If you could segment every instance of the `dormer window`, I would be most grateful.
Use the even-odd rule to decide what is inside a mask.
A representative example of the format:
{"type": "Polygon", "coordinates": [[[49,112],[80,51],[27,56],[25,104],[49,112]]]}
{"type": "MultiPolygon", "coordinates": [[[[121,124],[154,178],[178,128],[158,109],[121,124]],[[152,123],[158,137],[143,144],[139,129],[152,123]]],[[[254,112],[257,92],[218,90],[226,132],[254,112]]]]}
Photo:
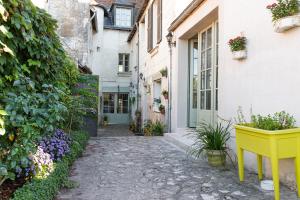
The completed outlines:
{"type": "Polygon", "coordinates": [[[130,8],[120,7],[116,7],[115,16],[115,26],[119,27],[123,27],[128,28],[132,26],[132,9],[130,8]]]}

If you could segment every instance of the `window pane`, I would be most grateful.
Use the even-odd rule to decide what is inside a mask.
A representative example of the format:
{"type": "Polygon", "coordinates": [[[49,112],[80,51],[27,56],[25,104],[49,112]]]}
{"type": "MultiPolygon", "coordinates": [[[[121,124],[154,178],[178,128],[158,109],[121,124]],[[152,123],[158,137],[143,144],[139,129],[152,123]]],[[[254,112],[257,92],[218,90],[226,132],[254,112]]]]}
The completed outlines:
{"type": "Polygon", "coordinates": [[[206,73],[206,89],[211,89],[211,70],[207,70],[206,73]]]}
{"type": "Polygon", "coordinates": [[[200,86],[201,90],[205,89],[205,72],[201,72],[201,88],[200,86]]]}
{"type": "Polygon", "coordinates": [[[212,66],[212,49],[208,49],[207,52],[207,56],[206,60],[207,62],[207,66],[206,64],[207,69],[210,69],[212,66]]]}
{"type": "Polygon", "coordinates": [[[201,39],[202,37],[201,46],[202,51],[206,49],[206,32],[202,33],[202,35],[201,39]]]}
{"type": "Polygon", "coordinates": [[[205,93],[203,90],[200,94],[200,108],[203,109],[204,109],[205,97],[205,93]]]}
{"type": "Polygon", "coordinates": [[[123,65],[123,54],[119,54],[119,65],[123,65]]]}
{"type": "Polygon", "coordinates": [[[211,110],[211,91],[209,90],[210,91],[206,91],[206,110],[211,110]]]}
{"type": "Polygon", "coordinates": [[[202,52],[201,55],[201,69],[202,71],[205,67],[205,52],[202,52]]]}
{"type": "Polygon", "coordinates": [[[114,94],[104,93],[103,96],[103,113],[114,113],[114,94]]]}
{"type": "Polygon", "coordinates": [[[212,28],[209,28],[207,31],[207,48],[211,47],[212,45],[212,28]]]}
{"type": "Polygon", "coordinates": [[[194,76],[193,81],[193,101],[192,99],[193,104],[193,108],[197,108],[197,90],[198,86],[197,88],[198,82],[198,77],[196,76],[194,76]]]}
{"type": "Polygon", "coordinates": [[[128,113],[128,94],[119,94],[118,97],[118,113],[122,113],[120,114],[124,113],[122,114],[128,113]]]}
{"type": "Polygon", "coordinates": [[[116,8],[116,26],[125,27],[130,27],[132,24],[132,13],[131,9],[127,8],[116,8]]]}

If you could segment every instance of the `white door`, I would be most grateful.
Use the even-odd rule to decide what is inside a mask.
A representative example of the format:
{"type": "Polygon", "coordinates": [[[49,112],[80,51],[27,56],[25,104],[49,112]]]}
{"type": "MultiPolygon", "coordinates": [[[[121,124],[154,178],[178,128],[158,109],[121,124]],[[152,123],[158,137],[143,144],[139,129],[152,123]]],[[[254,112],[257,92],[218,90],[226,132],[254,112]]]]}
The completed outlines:
{"type": "Polygon", "coordinates": [[[198,106],[199,110],[198,115],[198,123],[204,121],[208,123],[212,123],[216,122],[217,117],[218,103],[218,24],[219,23],[215,22],[204,30],[199,34],[200,47],[199,54],[200,60],[199,75],[200,79],[199,84],[199,101],[200,105],[198,106]]]}
{"type": "Polygon", "coordinates": [[[189,46],[190,46],[189,55],[190,58],[189,63],[189,94],[189,127],[196,127],[197,123],[197,117],[198,97],[198,54],[199,56],[198,49],[198,39],[193,39],[192,41],[191,39],[189,46]]]}

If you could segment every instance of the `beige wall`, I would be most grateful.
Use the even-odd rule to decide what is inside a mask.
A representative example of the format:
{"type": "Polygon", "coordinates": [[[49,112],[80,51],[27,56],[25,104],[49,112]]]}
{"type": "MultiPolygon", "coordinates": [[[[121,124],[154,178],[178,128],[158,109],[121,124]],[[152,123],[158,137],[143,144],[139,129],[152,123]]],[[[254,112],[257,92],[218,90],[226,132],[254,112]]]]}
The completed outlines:
{"type": "MultiPolygon", "coordinates": [[[[300,72],[300,58],[297,54],[300,43],[299,36],[300,32],[299,28],[280,34],[273,31],[271,15],[266,8],[266,2],[257,0],[251,1],[213,1],[206,1],[184,22],[179,26],[175,32],[179,44],[176,50],[177,54],[174,58],[176,68],[173,73],[177,74],[177,82],[184,71],[182,68],[187,66],[186,58],[180,55],[185,55],[187,48],[185,44],[188,37],[201,30],[202,26],[205,25],[209,13],[218,8],[220,32],[220,48],[219,53],[220,57],[219,72],[219,109],[218,114],[221,118],[233,120],[237,114],[238,106],[242,107],[246,116],[250,116],[250,109],[256,114],[268,114],[284,110],[294,115],[299,123],[300,117],[300,112],[297,108],[300,101],[300,96],[296,95],[297,87],[300,83],[300,79],[296,77],[300,72]],[[237,61],[232,59],[232,54],[227,44],[228,40],[241,34],[241,33],[247,37],[248,41],[247,49],[248,53],[248,58],[243,61],[237,61]]],[[[280,163],[281,180],[286,183],[293,185],[295,177],[294,172],[294,163],[290,160],[285,160],[280,163]]],[[[177,130],[181,132],[184,125],[180,122],[186,118],[182,114],[182,102],[179,98],[181,95],[180,90],[184,91],[178,83],[177,92],[177,100],[174,104],[175,109],[174,114],[177,118],[177,130]]],[[[256,157],[251,154],[246,154],[246,165],[249,169],[256,170],[256,157]]],[[[235,151],[235,134],[233,133],[230,145],[235,151]]],[[[265,169],[268,176],[271,172],[268,162],[265,162],[265,169]]],[[[213,20],[215,15],[211,15],[209,19],[213,20]]]]}
{"type": "MultiPolygon", "coordinates": [[[[246,1],[205,0],[173,33],[177,43],[173,51],[173,94],[172,131],[184,134],[187,127],[187,117],[188,59],[188,40],[212,21],[218,19],[220,32],[219,67],[219,117],[226,119],[233,119],[237,114],[238,106],[242,107],[246,116],[250,116],[250,109],[256,114],[268,114],[284,110],[294,115],[300,123],[300,112],[297,108],[300,101],[300,95],[295,94],[300,83],[298,76],[300,72],[300,58],[298,54],[300,43],[299,37],[300,27],[281,34],[274,32],[270,13],[266,8],[267,2],[258,0],[246,1]],[[243,61],[232,60],[232,54],[227,44],[228,40],[243,33],[248,39],[247,51],[249,57],[243,61]]],[[[150,84],[161,68],[169,65],[169,50],[165,36],[168,32],[167,30],[171,23],[191,1],[190,0],[163,1],[163,41],[157,46],[156,50],[150,53],[147,52],[147,17],[145,24],[141,24],[140,53],[140,67],[150,84]]],[[[294,174],[293,161],[282,161],[280,167],[282,181],[289,184],[294,184],[294,174]]],[[[256,158],[250,154],[246,154],[246,165],[248,169],[256,170],[256,158]]],[[[141,99],[145,108],[152,104],[151,95],[141,99]]],[[[233,131],[230,147],[235,151],[235,135],[233,131]]],[[[265,161],[265,172],[270,175],[270,169],[265,161]]],[[[148,112],[148,117],[154,117],[148,112]]],[[[163,87],[167,87],[166,81],[163,87]]]]}

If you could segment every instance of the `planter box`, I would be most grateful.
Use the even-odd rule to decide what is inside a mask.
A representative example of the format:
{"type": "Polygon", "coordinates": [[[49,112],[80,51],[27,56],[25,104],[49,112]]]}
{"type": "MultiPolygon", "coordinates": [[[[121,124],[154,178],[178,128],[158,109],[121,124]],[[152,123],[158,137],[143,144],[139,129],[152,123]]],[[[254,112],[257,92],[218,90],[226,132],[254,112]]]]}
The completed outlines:
{"type": "Polygon", "coordinates": [[[297,15],[291,16],[290,16],[279,19],[274,22],[274,31],[278,33],[281,33],[293,28],[298,27],[300,26],[300,14],[297,15]]]}
{"type": "Polygon", "coordinates": [[[247,56],[247,51],[246,50],[242,50],[240,51],[234,51],[232,52],[233,56],[233,59],[237,60],[241,60],[246,58],[247,56]]]}
{"type": "Polygon", "coordinates": [[[257,154],[258,168],[258,176],[261,181],[262,177],[262,157],[265,156],[270,158],[272,167],[272,172],[274,185],[275,199],[278,200],[280,199],[279,172],[279,159],[293,158],[295,159],[296,177],[298,188],[298,195],[300,198],[300,128],[276,131],[270,131],[264,130],[243,126],[235,125],[236,133],[236,139],[238,159],[240,181],[244,181],[244,159],[243,154],[244,150],[246,150],[257,154]]]}

